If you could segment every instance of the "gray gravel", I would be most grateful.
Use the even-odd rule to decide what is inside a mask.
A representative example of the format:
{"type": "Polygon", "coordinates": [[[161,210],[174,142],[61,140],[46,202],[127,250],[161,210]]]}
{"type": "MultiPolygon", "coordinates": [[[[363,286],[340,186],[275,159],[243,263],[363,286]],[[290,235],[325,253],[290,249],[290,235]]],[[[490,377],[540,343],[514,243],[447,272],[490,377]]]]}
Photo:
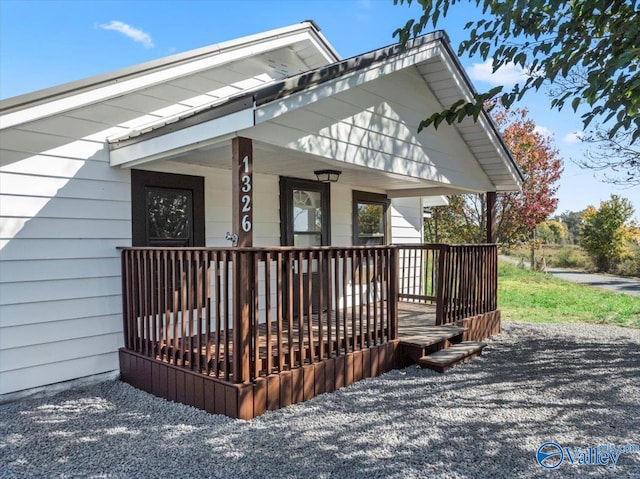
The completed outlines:
{"type": "MultiPolygon", "coordinates": [[[[491,341],[483,356],[441,375],[412,367],[354,384],[335,393],[322,395],[311,401],[265,415],[247,423],[161,400],[115,380],[62,393],[50,398],[20,401],[0,407],[0,477],[241,477],[362,478],[391,477],[504,478],[549,476],[534,460],[538,445],[553,440],[564,446],[593,446],[603,444],[640,444],[640,330],[606,326],[504,323],[504,332],[491,341]]],[[[609,471],[602,466],[580,466],[563,463],[555,472],[556,477],[640,477],[640,453],[621,455],[615,470],[609,471]]]]}

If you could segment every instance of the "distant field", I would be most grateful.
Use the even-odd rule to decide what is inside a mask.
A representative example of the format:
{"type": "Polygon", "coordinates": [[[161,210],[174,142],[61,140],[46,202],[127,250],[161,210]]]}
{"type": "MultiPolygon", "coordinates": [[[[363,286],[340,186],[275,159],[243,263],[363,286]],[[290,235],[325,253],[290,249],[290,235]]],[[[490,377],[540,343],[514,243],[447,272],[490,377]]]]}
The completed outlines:
{"type": "Polygon", "coordinates": [[[623,294],[610,292],[587,286],[564,281],[543,273],[539,273],[517,267],[517,266],[500,262],[499,267],[499,307],[505,320],[540,322],[582,322],[628,326],[640,328],[640,298],[623,294]]]}
{"type": "MultiPolygon", "coordinates": [[[[591,267],[591,264],[583,249],[576,245],[543,245],[540,249],[536,250],[536,260],[541,265],[543,260],[547,267],[561,267],[581,269],[587,269],[591,267]]],[[[527,245],[519,245],[511,248],[509,252],[509,256],[529,262],[530,257],[530,251],[527,245]]]]}

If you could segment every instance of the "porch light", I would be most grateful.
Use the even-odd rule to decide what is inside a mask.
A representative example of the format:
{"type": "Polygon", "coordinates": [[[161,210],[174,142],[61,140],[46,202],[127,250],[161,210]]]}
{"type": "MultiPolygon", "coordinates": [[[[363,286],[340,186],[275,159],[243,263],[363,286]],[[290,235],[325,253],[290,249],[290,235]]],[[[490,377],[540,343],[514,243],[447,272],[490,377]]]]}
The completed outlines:
{"type": "Polygon", "coordinates": [[[318,170],[314,171],[318,181],[325,182],[325,183],[330,182],[337,182],[342,171],[337,170],[327,169],[325,170],[318,170]]]}

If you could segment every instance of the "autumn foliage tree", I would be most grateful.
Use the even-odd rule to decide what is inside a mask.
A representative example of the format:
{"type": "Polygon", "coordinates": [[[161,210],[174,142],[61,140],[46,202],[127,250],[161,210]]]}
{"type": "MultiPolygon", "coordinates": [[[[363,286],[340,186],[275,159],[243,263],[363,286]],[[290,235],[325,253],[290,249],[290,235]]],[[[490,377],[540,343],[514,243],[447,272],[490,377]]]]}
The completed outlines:
{"type": "MultiPolygon", "coordinates": [[[[537,132],[535,123],[529,117],[526,109],[507,110],[499,106],[492,110],[493,117],[506,143],[509,147],[524,176],[522,191],[518,192],[498,194],[496,202],[496,217],[498,242],[502,244],[512,244],[523,239],[530,238],[537,225],[546,220],[556,209],[558,182],[563,169],[562,161],[550,138],[537,132]]],[[[485,242],[484,236],[486,227],[486,195],[461,195],[449,197],[450,206],[436,213],[440,226],[439,238],[443,241],[474,243],[485,242]]]]}
{"type": "Polygon", "coordinates": [[[608,272],[623,259],[625,243],[631,241],[632,228],[631,221],[634,211],[633,207],[628,199],[612,194],[610,200],[602,202],[597,210],[593,205],[588,207],[583,214],[584,220],[581,229],[580,244],[590,257],[599,271],[608,272]]]}

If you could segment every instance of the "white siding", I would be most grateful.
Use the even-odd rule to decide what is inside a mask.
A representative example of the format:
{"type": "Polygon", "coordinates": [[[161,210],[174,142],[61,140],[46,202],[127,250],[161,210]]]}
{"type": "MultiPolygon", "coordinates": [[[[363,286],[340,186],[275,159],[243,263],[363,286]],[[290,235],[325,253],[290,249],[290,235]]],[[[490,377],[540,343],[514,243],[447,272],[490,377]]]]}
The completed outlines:
{"type": "Polygon", "coordinates": [[[357,166],[474,190],[489,190],[491,183],[454,126],[441,125],[438,130],[426,129],[417,134],[418,126],[427,111],[435,111],[441,107],[416,70],[406,69],[319,100],[297,109],[292,108],[302,95],[312,95],[306,92],[265,105],[257,111],[257,119],[269,118],[248,132],[253,138],[285,148],[328,158],[339,159],[357,166]],[[278,116],[270,117],[276,111],[278,116]]]}
{"type": "Polygon", "coordinates": [[[18,129],[2,130],[0,173],[0,394],[7,393],[118,369],[117,350],[122,341],[120,261],[116,247],[130,245],[130,172],[111,169],[103,140],[96,140],[93,135],[112,131],[107,124],[60,120],[23,125],[18,129]]]}
{"type": "Polygon", "coordinates": [[[420,198],[397,198],[392,200],[391,205],[391,227],[392,243],[400,244],[405,243],[419,243],[423,242],[423,218],[420,198]]]}

